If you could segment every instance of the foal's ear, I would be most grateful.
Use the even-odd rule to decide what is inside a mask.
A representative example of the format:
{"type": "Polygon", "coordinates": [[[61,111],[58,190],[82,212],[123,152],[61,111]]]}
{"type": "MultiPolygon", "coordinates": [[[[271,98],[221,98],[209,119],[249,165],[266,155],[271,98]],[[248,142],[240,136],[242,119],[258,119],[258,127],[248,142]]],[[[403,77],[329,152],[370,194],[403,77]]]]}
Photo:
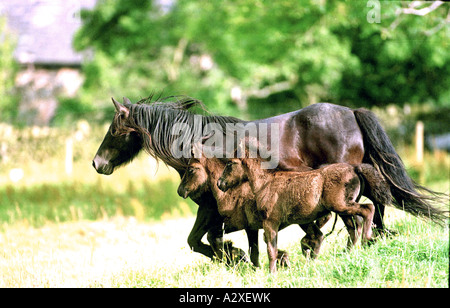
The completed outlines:
{"type": "Polygon", "coordinates": [[[125,115],[123,116],[127,117],[129,116],[129,109],[115,100],[114,98],[111,98],[117,112],[118,113],[121,115],[125,115]]]}

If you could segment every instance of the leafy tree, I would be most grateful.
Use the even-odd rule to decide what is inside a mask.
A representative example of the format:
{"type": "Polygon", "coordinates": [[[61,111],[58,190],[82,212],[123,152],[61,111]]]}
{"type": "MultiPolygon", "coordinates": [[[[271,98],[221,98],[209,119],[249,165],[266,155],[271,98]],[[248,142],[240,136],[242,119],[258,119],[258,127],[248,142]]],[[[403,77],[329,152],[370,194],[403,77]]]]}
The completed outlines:
{"type": "Polygon", "coordinates": [[[267,116],[291,110],[319,101],[327,101],[354,106],[384,106],[391,103],[397,104],[430,102],[440,104],[449,104],[448,76],[449,70],[447,4],[439,5],[430,10],[430,3],[412,4],[403,2],[314,0],[300,1],[225,0],[201,1],[175,0],[164,10],[156,1],[112,0],[99,2],[93,10],[81,12],[84,25],[75,38],[75,46],[79,49],[93,48],[95,56],[84,68],[86,75],[83,98],[89,101],[106,101],[106,97],[122,95],[135,99],[148,95],[152,91],[164,91],[167,95],[186,94],[202,99],[213,111],[240,114],[248,112],[247,117],[267,116]],[[423,17],[416,13],[423,9],[429,10],[423,17]]]}

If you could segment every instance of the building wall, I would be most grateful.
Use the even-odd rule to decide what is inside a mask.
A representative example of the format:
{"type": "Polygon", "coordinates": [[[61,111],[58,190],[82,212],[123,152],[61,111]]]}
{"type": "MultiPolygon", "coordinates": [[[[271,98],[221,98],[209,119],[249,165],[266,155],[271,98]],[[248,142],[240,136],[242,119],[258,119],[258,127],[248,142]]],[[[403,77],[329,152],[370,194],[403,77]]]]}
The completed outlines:
{"type": "Polygon", "coordinates": [[[16,88],[20,95],[19,110],[19,121],[27,125],[48,126],[55,113],[59,104],[58,98],[62,97],[74,97],[81,86],[83,81],[82,75],[79,69],[75,68],[36,68],[31,66],[17,73],[16,80],[16,88]]]}

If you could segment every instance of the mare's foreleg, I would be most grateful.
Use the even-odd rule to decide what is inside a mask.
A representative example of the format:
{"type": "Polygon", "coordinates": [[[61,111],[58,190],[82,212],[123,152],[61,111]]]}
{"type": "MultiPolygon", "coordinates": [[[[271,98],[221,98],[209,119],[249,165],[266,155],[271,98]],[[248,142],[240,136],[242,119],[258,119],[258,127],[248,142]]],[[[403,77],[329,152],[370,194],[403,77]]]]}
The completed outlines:
{"type": "Polygon", "coordinates": [[[212,259],[214,255],[213,249],[208,245],[204,244],[202,241],[203,236],[208,232],[214,222],[213,217],[214,217],[213,210],[206,206],[199,206],[196,219],[193,227],[188,237],[188,244],[190,248],[194,251],[202,254],[212,259]]]}
{"type": "MultiPolygon", "coordinates": [[[[219,214],[212,213],[210,227],[208,230],[207,239],[216,258],[223,261],[224,251],[223,228],[223,219],[219,214]]],[[[230,258],[231,256],[231,250],[230,252],[230,258]]],[[[226,254],[228,258],[228,254],[226,253],[226,254]]]]}
{"type": "MultiPolygon", "coordinates": [[[[224,242],[223,237],[224,231],[223,226],[224,218],[220,215],[218,211],[213,211],[211,214],[211,220],[210,227],[208,231],[207,239],[210,244],[214,254],[217,259],[221,261],[225,261],[227,264],[231,264],[242,261],[249,262],[248,257],[245,252],[241,249],[233,246],[232,242],[228,241],[224,242]]],[[[256,234],[256,246],[257,244],[257,232],[256,234]]],[[[252,247],[250,242],[249,241],[250,247],[252,247]]],[[[255,257],[258,259],[258,256],[255,257]]]]}

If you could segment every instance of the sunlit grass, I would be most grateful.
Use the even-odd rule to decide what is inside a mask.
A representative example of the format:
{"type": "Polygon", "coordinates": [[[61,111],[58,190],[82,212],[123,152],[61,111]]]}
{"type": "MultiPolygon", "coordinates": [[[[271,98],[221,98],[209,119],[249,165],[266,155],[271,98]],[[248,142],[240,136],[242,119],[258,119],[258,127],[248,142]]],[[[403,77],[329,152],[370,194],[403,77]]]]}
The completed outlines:
{"type": "MultiPolygon", "coordinates": [[[[234,266],[230,266],[205,260],[186,265],[180,269],[175,266],[173,270],[169,267],[129,270],[125,270],[102,282],[101,286],[126,287],[448,287],[449,272],[448,267],[449,258],[448,229],[434,226],[410,216],[397,215],[396,210],[389,210],[390,220],[400,227],[398,231],[402,234],[393,237],[381,238],[370,247],[357,247],[349,253],[344,250],[347,236],[345,232],[335,233],[325,240],[321,254],[317,260],[312,261],[305,258],[301,253],[299,241],[303,233],[298,229],[298,235],[291,238],[289,244],[284,247],[290,253],[291,267],[279,269],[275,275],[268,274],[268,261],[264,243],[260,246],[262,268],[254,269],[251,265],[241,263],[234,266]]],[[[279,237],[288,236],[281,231],[279,237]]]]}

